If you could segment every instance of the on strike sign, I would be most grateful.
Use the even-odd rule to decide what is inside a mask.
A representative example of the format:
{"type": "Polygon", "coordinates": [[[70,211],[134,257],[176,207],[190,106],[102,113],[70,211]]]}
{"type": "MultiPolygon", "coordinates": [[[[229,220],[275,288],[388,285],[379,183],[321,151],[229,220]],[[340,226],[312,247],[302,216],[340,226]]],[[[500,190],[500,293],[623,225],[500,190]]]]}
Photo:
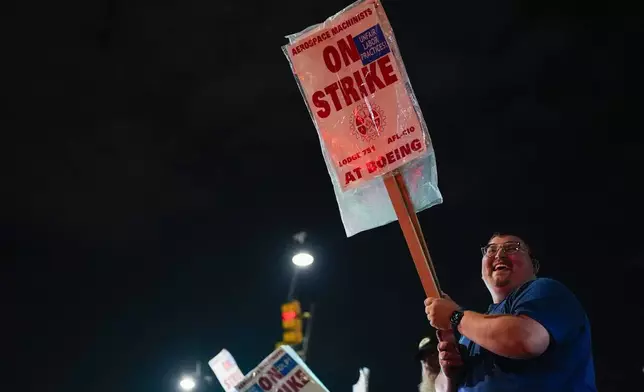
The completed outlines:
{"type": "Polygon", "coordinates": [[[391,171],[427,152],[429,137],[420,111],[417,107],[398,50],[392,29],[381,5],[377,0],[360,0],[325,22],[307,30],[283,48],[287,55],[320,137],[325,157],[335,170],[339,184],[343,190],[355,187],[366,181],[391,171]]]}
{"type": "Polygon", "coordinates": [[[294,351],[289,346],[282,346],[275,350],[267,357],[238,384],[235,389],[239,392],[329,392],[328,390],[294,351]]]}

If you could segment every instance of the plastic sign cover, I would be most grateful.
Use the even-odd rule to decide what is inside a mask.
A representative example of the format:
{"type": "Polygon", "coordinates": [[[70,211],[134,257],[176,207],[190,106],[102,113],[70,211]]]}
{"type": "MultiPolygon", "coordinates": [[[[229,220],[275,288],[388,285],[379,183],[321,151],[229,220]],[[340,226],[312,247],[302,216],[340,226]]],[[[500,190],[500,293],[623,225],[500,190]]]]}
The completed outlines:
{"type": "Polygon", "coordinates": [[[267,357],[236,386],[236,391],[243,392],[330,392],[320,381],[295,352],[290,346],[283,346],[278,348],[267,357]]]}
{"type": "Polygon", "coordinates": [[[443,202],[438,186],[435,156],[428,130],[409,81],[391,26],[380,2],[376,0],[358,0],[322,23],[310,27],[299,33],[288,36],[289,44],[282,46],[319,136],[324,159],[332,181],[342,220],[347,236],[384,225],[397,219],[383,181],[383,176],[397,169],[403,176],[416,212],[443,202]]]}

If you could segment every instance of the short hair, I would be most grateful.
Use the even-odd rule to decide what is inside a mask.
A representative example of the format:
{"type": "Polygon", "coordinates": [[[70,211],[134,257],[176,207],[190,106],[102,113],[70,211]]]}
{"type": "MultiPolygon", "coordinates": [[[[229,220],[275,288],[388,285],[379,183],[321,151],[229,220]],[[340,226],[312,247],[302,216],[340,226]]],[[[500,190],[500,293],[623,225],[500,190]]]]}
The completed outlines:
{"type": "Polygon", "coordinates": [[[540,267],[540,262],[532,253],[530,246],[520,236],[507,232],[496,232],[489,238],[488,242],[495,238],[500,237],[513,236],[519,238],[524,245],[532,262],[533,268],[535,275],[538,274],[540,267]]]}

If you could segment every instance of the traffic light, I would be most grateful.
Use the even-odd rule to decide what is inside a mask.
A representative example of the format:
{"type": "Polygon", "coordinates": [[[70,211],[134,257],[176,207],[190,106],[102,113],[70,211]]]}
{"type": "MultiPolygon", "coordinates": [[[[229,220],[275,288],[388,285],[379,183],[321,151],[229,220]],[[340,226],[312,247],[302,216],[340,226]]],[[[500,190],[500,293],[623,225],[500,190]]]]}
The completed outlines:
{"type": "Polygon", "coordinates": [[[281,343],[288,345],[294,345],[302,343],[303,339],[303,327],[301,307],[300,302],[296,300],[281,305],[283,334],[283,340],[281,343]]]}

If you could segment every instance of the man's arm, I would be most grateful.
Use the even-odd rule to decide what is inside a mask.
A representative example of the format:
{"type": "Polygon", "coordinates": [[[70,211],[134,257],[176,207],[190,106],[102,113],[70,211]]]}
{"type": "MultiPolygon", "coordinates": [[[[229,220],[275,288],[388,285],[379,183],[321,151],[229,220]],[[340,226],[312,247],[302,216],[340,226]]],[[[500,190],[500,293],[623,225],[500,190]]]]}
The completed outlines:
{"type": "Polygon", "coordinates": [[[532,283],[516,297],[510,311],[511,315],[485,315],[474,312],[465,312],[458,329],[461,333],[488,350],[498,355],[514,359],[532,358],[543,354],[550,345],[562,344],[567,339],[576,334],[585,327],[586,319],[585,313],[574,295],[562,284],[551,279],[541,278],[532,283]]]}
{"type": "Polygon", "coordinates": [[[547,330],[536,321],[526,316],[500,315],[485,315],[471,311],[466,311],[458,327],[460,333],[489,351],[501,356],[514,359],[527,359],[539,356],[547,349],[550,342],[550,336],[547,330]]]}

